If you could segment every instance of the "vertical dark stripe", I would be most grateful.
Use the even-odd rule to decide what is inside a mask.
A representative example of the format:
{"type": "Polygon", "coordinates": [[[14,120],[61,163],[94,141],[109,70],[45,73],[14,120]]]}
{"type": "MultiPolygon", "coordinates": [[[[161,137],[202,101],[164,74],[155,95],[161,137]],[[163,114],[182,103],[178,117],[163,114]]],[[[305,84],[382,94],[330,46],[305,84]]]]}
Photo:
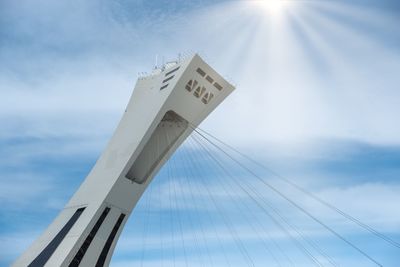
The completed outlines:
{"type": "Polygon", "coordinates": [[[180,67],[179,66],[174,69],[166,73],[165,76],[167,76],[178,70],[180,67]]]}
{"type": "Polygon", "coordinates": [[[171,76],[163,80],[162,83],[164,83],[174,78],[174,74],[173,76],[171,76]]]}
{"type": "Polygon", "coordinates": [[[95,266],[98,267],[103,267],[105,262],[107,258],[107,256],[112,244],[115,237],[125,217],[125,214],[121,214],[118,219],[111,232],[106,242],[95,266]]]}
{"type": "Polygon", "coordinates": [[[167,84],[163,86],[159,89],[161,90],[165,89],[168,85],[169,84],[167,84]]]}
{"type": "Polygon", "coordinates": [[[28,266],[29,267],[40,267],[45,265],[45,264],[49,259],[57,248],[78,219],[84,210],[85,209],[84,207],[76,210],[72,217],[69,220],[64,226],[52,240],[45,248],[28,266]]]}
{"type": "Polygon", "coordinates": [[[69,265],[69,267],[78,267],[85,254],[96,234],[106,217],[110,210],[110,208],[106,207],[95,224],[87,237],[83,243],[73,259],[69,265]]]}

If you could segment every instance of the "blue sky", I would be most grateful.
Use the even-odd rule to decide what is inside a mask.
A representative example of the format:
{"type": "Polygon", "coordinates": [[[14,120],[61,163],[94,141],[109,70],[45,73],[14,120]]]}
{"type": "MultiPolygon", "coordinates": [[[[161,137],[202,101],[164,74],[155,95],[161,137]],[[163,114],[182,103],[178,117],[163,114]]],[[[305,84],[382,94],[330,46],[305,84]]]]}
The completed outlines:
{"type": "MultiPolygon", "coordinates": [[[[167,61],[182,53],[198,52],[222,74],[235,84],[237,89],[201,126],[207,130],[371,226],[400,242],[400,182],[400,92],[397,87],[400,82],[400,6],[398,1],[286,1],[284,5],[274,8],[261,1],[70,1],[29,0],[14,1],[2,0],[0,7],[0,266],[8,266],[45,229],[85,178],[113,132],[130,96],[139,72],[152,70],[157,54],[160,61],[167,61]]],[[[112,260],[111,266],[184,266],[187,260],[190,266],[247,266],[246,258],[237,242],[243,243],[255,265],[291,266],[279,247],[299,266],[310,266],[310,262],[235,182],[200,158],[208,156],[192,142],[187,142],[155,179],[126,225],[112,260]],[[209,172],[187,174],[183,168],[186,153],[193,153],[209,172]],[[233,223],[232,229],[227,226],[223,216],[233,223]],[[168,168],[173,177],[167,175],[168,168]]],[[[225,158],[237,179],[254,188],[309,239],[313,241],[341,266],[375,266],[362,256],[289,205],[225,158]]],[[[317,204],[263,171],[252,166],[265,178],[386,266],[396,266],[400,259],[398,250],[317,204]]]]}

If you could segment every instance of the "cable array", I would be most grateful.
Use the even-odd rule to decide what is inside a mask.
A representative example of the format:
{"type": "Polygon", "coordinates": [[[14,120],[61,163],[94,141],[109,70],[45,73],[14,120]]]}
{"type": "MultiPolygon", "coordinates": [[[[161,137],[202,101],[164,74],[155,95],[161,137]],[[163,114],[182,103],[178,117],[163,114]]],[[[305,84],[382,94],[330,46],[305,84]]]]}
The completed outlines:
{"type": "MultiPolygon", "coordinates": [[[[145,194],[142,206],[144,210],[140,260],[140,267],[146,266],[146,256],[154,254],[156,243],[149,243],[146,239],[155,234],[150,222],[157,214],[157,205],[164,207],[158,211],[157,230],[159,235],[158,256],[161,262],[160,266],[265,266],[264,259],[269,259],[268,266],[298,266],[299,262],[308,262],[307,266],[342,266],[342,259],[333,253],[319,238],[309,234],[290,215],[299,213],[334,238],[348,247],[348,251],[353,250],[374,266],[383,266],[381,262],[335,228],[331,222],[326,222],[313,211],[306,208],[298,201],[275,184],[271,178],[276,178],[303,195],[322,205],[395,248],[400,248],[400,243],[359,220],[304,188],[243,153],[202,129],[189,125],[192,133],[178,151],[172,155],[159,175],[154,179],[160,179],[145,194]],[[255,165],[268,172],[269,177],[264,177],[252,170],[255,165]],[[287,213],[288,207],[292,208],[294,213],[287,213]],[[158,199],[159,203],[154,203],[154,199],[158,199]],[[280,203],[285,203],[285,209],[280,203]]],[[[164,133],[167,140],[172,140],[166,129],[164,133]]],[[[154,157],[160,153],[157,139],[157,147],[154,157]]]]}

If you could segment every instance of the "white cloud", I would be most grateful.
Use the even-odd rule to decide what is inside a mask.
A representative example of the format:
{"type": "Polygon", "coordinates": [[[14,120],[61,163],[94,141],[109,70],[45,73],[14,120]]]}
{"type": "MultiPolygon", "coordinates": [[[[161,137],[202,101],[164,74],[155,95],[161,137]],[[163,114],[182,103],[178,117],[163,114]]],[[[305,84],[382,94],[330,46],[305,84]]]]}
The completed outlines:
{"type": "Polygon", "coordinates": [[[26,249],[33,241],[35,237],[39,236],[39,232],[29,231],[24,231],[24,232],[4,234],[4,233],[0,234],[0,259],[14,259],[26,249]]]}
{"type": "MultiPolygon", "coordinates": [[[[334,203],[335,206],[363,222],[384,232],[397,233],[400,229],[400,209],[398,204],[400,200],[399,192],[400,186],[391,184],[377,183],[366,183],[343,188],[335,187],[327,188],[318,192],[318,196],[330,203],[334,203]]],[[[317,208],[313,204],[315,213],[325,217],[327,222],[335,221],[341,225],[347,221],[336,214],[326,214],[323,209],[317,208]]]]}
{"type": "MultiPolygon", "coordinates": [[[[204,51],[219,71],[232,77],[238,85],[236,92],[207,119],[206,127],[228,140],[237,143],[264,142],[269,139],[289,142],[318,137],[339,137],[377,143],[398,143],[399,129],[396,122],[400,97],[395,86],[399,81],[395,71],[400,68],[400,58],[392,49],[361,33],[325,18],[311,8],[294,6],[288,16],[294,16],[304,34],[320,45],[313,56],[326,63],[333,73],[327,73],[315,67],[294,33],[290,23],[284,20],[278,24],[253,12],[251,6],[244,3],[226,3],[169,15],[167,20],[154,14],[137,25],[134,16],[128,15],[135,10],[124,10],[124,3],[109,6],[91,1],[79,4],[39,2],[40,8],[28,8],[36,3],[28,1],[24,8],[14,5],[10,12],[11,19],[23,12],[25,20],[17,23],[15,29],[17,33],[25,33],[26,28],[40,29],[40,24],[51,28],[47,31],[40,30],[29,36],[36,46],[44,48],[48,44],[78,50],[74,52],[52,52],[53,46],[30,58],[18,58],[14,69],[24,69],[22,73],[16,76],[7,71],[1,81],[1,97],[3,101],[0,111],[8,116],[15,114],[26,117],[28,113],[56,114],[62,120],[70,111],[87,112],[111,111],[121,115],[135,82],[137,72],[145,70],[151,66],[155,54],[165,54],[169,56],[183,50],[197,50],[204,51]],[[159,24],[158,32],[165,40],[161,42],[153,35],[144,31],[146,27],[154,27],[159,24]],[[322,30],[330,32],[330,39],[337,43],[327,42],[322,30]],[[228,10],[222,20],[220,14],[223,9],[228,10]],[[213,46],[204,40],[215,39],[213,46]],[[223,54],[220,50],[230,44],[223,54]],[[71,14],[63,10],[75,10],[71,14]],[[219,127],[222,121],[226,127],[219,127]],[[194,23],[181,23],[188,20],[194,23]]],[[[361,10],[376,21],[384,15],[361,10]]],[[[382,23],[389,24],[393,19],[381,20],[379,28],[384,29],[382,23]]],[[[8,54],[18,56],[11,46],[8,54]]],[[[341,6],[333,10],[340,11],[347,10],[341,6]]],[[[25,53],[22,46],[19,51],[25,53]]]]}

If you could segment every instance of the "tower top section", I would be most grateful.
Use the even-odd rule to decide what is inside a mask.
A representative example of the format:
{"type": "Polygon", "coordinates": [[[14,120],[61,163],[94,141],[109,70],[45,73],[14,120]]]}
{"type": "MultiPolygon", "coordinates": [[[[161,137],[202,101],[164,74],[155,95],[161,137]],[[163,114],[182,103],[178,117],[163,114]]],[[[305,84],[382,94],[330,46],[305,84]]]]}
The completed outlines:
{"type": "Polygon", "coordinates": [[[154,68],[150,74],[143,73],[139,76],[135,91],[148,90],[159,93],[163,91],[163,95],[175,92],[182,92],[182,89],[192,94],[195,98],[199,98],[202,103],[206,105],[218,96],[223,99],[235,89],[233,85],[228,82],[224,77],[219,74],[197,54],[185,57],[180,57],[176,60],[167,62],[159,67],[154,68]]]}

